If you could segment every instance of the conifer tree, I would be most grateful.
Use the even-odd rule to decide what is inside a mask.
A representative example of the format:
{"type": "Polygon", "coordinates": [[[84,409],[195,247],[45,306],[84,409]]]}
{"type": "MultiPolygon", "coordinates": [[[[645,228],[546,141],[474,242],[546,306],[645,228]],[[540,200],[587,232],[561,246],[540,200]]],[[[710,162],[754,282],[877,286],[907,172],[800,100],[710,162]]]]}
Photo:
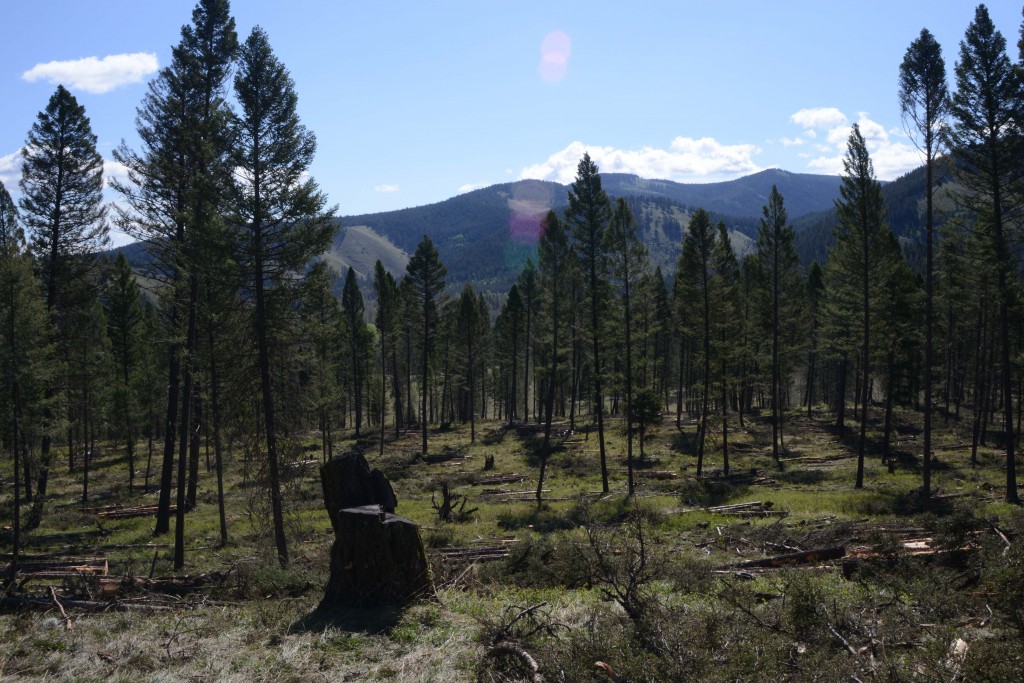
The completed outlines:
{"type": "Polygon", "coordinates": [[[589,313],[589,333],[591,344],[591,371],[593,386],[593,410],[596,416],[603,492],[609,492],[608,471],[604,433],[604,404],[602,358],[602,311],[607,295],[606,277],[607,267],[601,241],[611,217],[611,203],[602,187],[597,165],[590,159],[589,154],[584,154],[578,165],[576,178],[570,188],[568,196],[569,205],[565,212],[565,219],[570,228],[573,247],[582,271],[586,303],[589,313]]]}
{"type": "Polygon", "coordinates": [[[922,503],[926,511],[930,506],[931,484],[931,450],[933,403],[934,328],[934,271],[933,258],[935,166],[943,148],[941,132],[948,109],[948,92],[946,81],[945,65],[940,46],[927,29],[922,29],[918,38],[908,47],[899,71],[899,102],[904,124],[910,137],[925,157],[925,226],[926,248],[925,285],[924,410],[922,476],[922,503]]]}
{"type": "Polygon", "coordinates": [[[149,245],[167,285],[162,294],[162,311],[166,329],[168,382],[160,492],[155,534],[169,532],[170,493],[174,471],[175,439],[179,440],[178,485],[175,543],[175,565],[183,565],[185,458],[191,435],[191,412],[198,333],[198,309],[202,268],[209,264],[212,246],[222,242],[226,232],[221,224],[232,168],[228,155],[230,113],[226,104],[226,88],[239,43],[228,0],[199,0],[192,13],[192,23],[182,27],[180,41],[172,50],[172,63],[158,74],[137,112],[136,125],[142,148],[137,152],[122,144],[113,155],[127,170],[127,183],[114,179],[112,185],[126,200],[117,210],[120,228],[149,245]]]}
{"type": "Polygon", "coordinates": [[[739,343],[741,339],[740,294],[740,268],[724,221],[717,224],[718,237],[714,246],[713,307],[713,328],[714,332],[713,347],[719,369],[718,374],[719,396],[722,424],[723,471],[727,476],[730,470],[728,443],[728,419],[729,395],[734,379],[734,369],[741,347],[739,343]]]}
{"type": "Polygon", "coordinates": [[[802,293],[800,289],[799,262],[794,246],[795,232],[788,221],[783,198],[773,184],[769,197],[768,204],[763,207],[763,216],[758,230],[757,253],[767,278],[769,297],[768,325],[771,338],[771,398],[773,443],[772,448],[773,458],[778,462],[782,430],[783,408],[783,379],[788,379],[791,368],[792,344],[786,344],[794,339],[799,319],[799,306],[802,293]]]}
{"type": "Polygon", "coordinates": [[[633,452],[634,414],[633,406],[635,373],[634,362],[634,319],[637,291],[641,277],[648,269],[647,249],[637,234],[636,220],[624,199],[618,198],[603,240],[611,277],[620,300],[622,311],[625,356],[624,372],[627,424],[627,495],[632,496],[634,492],[633,452]]]}
{"type": "Polygon", "coordinates": [[[701,340],[701,358],[703,365],[701,403],[697,440],[698,456],[696,474],[702,477],[706,442],[711,376],[712,305],[714,265],[716,235],[709,214],[701,208],[691,216],[681,254],[677,280],[680,284],[678,299],[684,303],[685,331],[690,338],[701,340]]]}
{"type": "Polygon", "coordinates": [[[366,344],[367,338],[366,325],[364,321],[365,307],[354,269],[350,267],[347,271],[343,287],[341,305],[345,333],[348,343],[349,358],[353,405],[355,414],[355,437],[359,437],[361,433],[363,400],[362,394],[364,361],[367,354],[366,344]]]}
{"type": "Polygon", "coordinates": [[[129,472],[129,491],[133,491],[136,470],[135,457],[136,423],[135,414],[138,403],[136,391],[141,339],[142,316],[141,293],[133,272],[122,251],[115,262],[113,277],[108,286],[105,300],[107,322],[113,360],[118,372],[118,386],[114,393],[114,404],[119,433],[125,438],[129,472]]]}
{"type": "Polygon", "coordinates": [[[296,108],[298,100],[290,74],[273,53],[266,33],[256,26],[239,52],[239,69],[235,79],[235,91],[241,111],[236,126],[232,159],[236,170],[233,188],[233,220],[239,229],[240,249],[238,257],[245,277],[245,288],[252,296],[252,331],[256,339],[275,541],[280,565],[287,566],[289,560],[283,520],[274,386],[271,377],[273,337],[285,331],[282,319],[306,282],[302,277],[311,261],[326,250],[336,230],[326,206],[326,198],[308,172],[316,150],[316,137],[300,123],[296,108]]]}
{"type": "Polygon", "coordinates": [[[540,470],[536,495],[538,507],[542,504],[543,483],[550,454],[551,431],[556,386],[560,378],[560,362],[562,351],[559,333],[564,324],[565,307],[569,302],[569,290],[571,280],[566,271],[575,267],[565,226],[554,211],[549,211],[542,225],[542,232],[538,244],[538,287],[540,294],[539,326],[541,330],[542,348],[546,353],[544,412],[544,435],[540,455],[540,470]]]}
{"type": "Polygon", "coordinates": [[[479,337],[480,327],[478,299],[471,285],[467,283],[459,297],[456,326],[456,331],[463,354],[465,365],[463,370],[464,388],[469,394],[469,413],[471,433],[471,444],[476,442],[476,376],[479,359],[479,337]]]}
{"type": "Polygon", "coordinates": [[[424,235],[408,264],[406,279],[409,283],[413,308],[410,312],[414,316],[418,328],[420,347],[420,400],[421,452],[424,457],[428,451],[427,428],[428,416],[427,405],[429,394],[433,387],[430,366],[431,355],[440,321],[440,311],[444,303],[445,278],[447,270],[441,261],[436,248],[428,236],[424,235]]]}
{"type": "MultiPolygon", "coordinates": [[[[20,206],[22,220],[28,231],[29,249],[38,266],[44,286],[46,307],[56,333],[61,356],[67,358],[67,347],[74,334],[69,322],[76,311],[86,304],[88,284],[96,264],[93,254],[107,242],[107,228],[102,200],[102,159],[96,150],[96,139],[85,110],[64,86],[59,86],[29,131],[23,153],[20,206]]],[[[43,436],[37,493],[41,497],[45,497],[50,457],[50,436],[43,436]]],[[[51,400],[58,392],[58,387],[50,387],[46,393],[51,400]]]]}
{"type": "Polygon", "coordinates": [[[1020,191],[1024,169],[1021,159],[1024,154],[1024,136],[1020,136],[1020,126],[1024,118],[1024,100],[1021,96],[1021,77],[1006,55],[1006,40],[992,23],[984,4],[977,6],[974,20],[967,29],[955,68],[956,90],[950,99],[950,147],[959,160],[957,178],[962,188],[957,199],[984,224],[991,241],[990,247],[997,273],[997,283],[1001,392],[1003,404],[1006,456],[1006,501],[1018,502],[1013,419],[1013,383],[1011,357],[1009,310],[1016,270],[1007,234],[1011,198],[1020,191]]]}
{"type": "Polygon", "coordinates": [[[400,308],[398,284],[390,273],[385,268],[379,258],[375,264],[373,284],[377,300],[377,311],[375,320],[380,342],[381,381],[380,390],[380,454],[383,455],[385,430],[387,369],[389,354],[391,359],[392,391],[394,402],[395,436],[398,437],[398,432],[402,419],[402,409],[399,377],[397,369],[398,355],[397,345],[400,308]]]}
{"type": "Polygon", "coordinates": [[[840,199],[835,200],[838,222],[835,230],[836,244],[829,253],[829,266],[833,267],[839,278],[832,283],[850,292],[849,303],[856,302],[856,311],[860,316],[860,359],[862,402],[856,483],[856,488],[862,488],[864,479],[864,462],[869,397],[871,358],[871,314],[879,288],[884,285],[881,275],[886,267],[884,253],[890,242],[890,232],[884,221],[885,210],[881,187],[874,175],[873,165],[858,125],[854,124],[848,142],[847,154],[843,161],[844,171],[841,177],[840,199]]]}
{"type": "MultiPolygon", "coordinates": [[[[0,182],[0,447],[10,453],[13,463],[13,532],[10,570],[15,570],[19,561],[22,528],[26,526],[21,515],[21,493],[22,477],[28,482],[27,459],[31,443],[37,443],[48,434],[53,425],[49,395],[54,381],[55,359],[50,320],[45,304],[41,284],[33,272],[32,260],[25,251],[24,236],[16,208],[6,188],[0,182]]],[[[39,495],[32,517],[39,516],[43,500],[39,495]]]]}

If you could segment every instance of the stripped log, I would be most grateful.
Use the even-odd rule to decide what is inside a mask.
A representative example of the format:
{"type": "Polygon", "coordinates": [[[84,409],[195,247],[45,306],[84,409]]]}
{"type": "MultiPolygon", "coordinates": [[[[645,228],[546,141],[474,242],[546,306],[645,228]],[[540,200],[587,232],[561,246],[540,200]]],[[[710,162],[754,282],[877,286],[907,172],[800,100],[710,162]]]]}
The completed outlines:
{"type": "Polygon", "coordinates": [[[816,563],[843,558],[846,554],[845,545],[829,547],[753,560],[746,561],[730,565],[731,568],[741,569],[756,568],[775,568],[796,565],[816,563]]]}
{"type": "MultiPolygon", "coordinates": [[[[98,518],[105,519],[119,519],[134,518],[152,516],[156,514],[158,506],[156,503],[136,506],[126,507],[115,506],[111,508],[99,511],[95,513],[98,518]]],[[[169,508],[171,512],[176,512],[176,505],[172,503],[169,508]]]]}

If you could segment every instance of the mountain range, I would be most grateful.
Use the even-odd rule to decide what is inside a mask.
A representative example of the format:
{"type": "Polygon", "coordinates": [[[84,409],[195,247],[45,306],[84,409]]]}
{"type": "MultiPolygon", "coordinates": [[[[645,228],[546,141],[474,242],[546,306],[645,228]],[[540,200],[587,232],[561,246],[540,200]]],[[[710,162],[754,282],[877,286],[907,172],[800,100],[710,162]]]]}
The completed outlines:
{"type": "MultiPolygon", "coordinates": [[[[340,217],[336,238],[324,257],[339,274],[336,290],[340,293],[342,277],[349,266],[355,269],[363,286],[364,297],[372,299],[370,283],[377,258],[392,273],[399,276],[425,233],[432,238],[448,271],[449,291],[457,291],[467,281],[498,304],[529,257],[533,259],[541,221],[550,209],[561,212],[567,207],[569,186],[547,181],[521,180],[470,191],[434,204],[385,212],[340,217]]],[[[708,210],[714,221],[724,221],[739,257],[754,250],[762,209],[774,184],[783,196],[789,219],[797,231],[797,246],[802,262],[824,261],[835,224],[834,202],[839,196],[840,179],[836,176],[796,173],[772,168],[728,182],[692,184],[615,173],[601,174],[603,187],[611,198],[623,197],[631,206],[654,265],[660,266],[666,277],[674,273],[689,217],[698,207],[708,210]]],[[[923,238],[919,214],[924,195],[923,168],[883,185],[889,211],[889,222],[911,260],[923,238]]],[[[145,251],[134,244],[122,249],[137,268],[145,270],[145,251]]]]}

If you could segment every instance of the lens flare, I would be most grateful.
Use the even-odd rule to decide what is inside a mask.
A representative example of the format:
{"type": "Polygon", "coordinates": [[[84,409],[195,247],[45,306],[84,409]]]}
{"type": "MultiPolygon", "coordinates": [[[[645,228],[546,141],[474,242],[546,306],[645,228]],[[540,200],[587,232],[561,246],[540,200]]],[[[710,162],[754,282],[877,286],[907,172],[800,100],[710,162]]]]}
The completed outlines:
{"type": "Polygon", "coordinates": [[[541,61],[539,67],[539,73],[542,79],[548,82],[557,83],[564,79],[568,72],[568,63],[572,50],[572,40],[564,31],[557,30],[547,34],[541,44],[541,61]]]}

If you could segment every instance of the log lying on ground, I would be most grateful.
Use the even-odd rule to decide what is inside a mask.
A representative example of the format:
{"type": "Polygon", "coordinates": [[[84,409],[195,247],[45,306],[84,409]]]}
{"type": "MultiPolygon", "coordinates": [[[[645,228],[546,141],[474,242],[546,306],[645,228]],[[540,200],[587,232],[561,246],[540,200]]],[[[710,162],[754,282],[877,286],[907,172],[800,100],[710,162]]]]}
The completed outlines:
{"type": "MultiPolygon", "coordinates": [[[[16,569],[19,575],[42,579],[50,579],[83,576],[106,575],[108,571],[108,563],[106,558],[101,556],[91,557],[84,557],[53,555],[24,555],[19,558],[16,569]]],[[[0,575],[7,575],[10,571],[10,562],[0,569],[0,575]]]]}
{"type": "MultiPolygon", "coordinates": [[[[128,507],[114,506],[107,509],[101,509],[95,513],[98,518],[105,519],[117,519],[136,518],[156,515],[158,504],[143,504],[145,505],[132,506],[128,507]]],[[[176,512],[176,505],[172,503],[169,508],[171,512],[176,512]]]]}
{"type": "Polygon", "coordinates": [[[479,486],[490,486],[503,484],[524,482],[527,478],[525,475],[514,473],[503,474],[487,476],[476,480],[474,483],[479,486]]]}
{"type": "Polygon", "coordinates": [[[740,569],[763,568],[775,568],[796,565],[816,563],[843,558],[846,554],[845,546],[836,546],[806,551],[741,562],[730,565],[729,568],[740,569]]]}

